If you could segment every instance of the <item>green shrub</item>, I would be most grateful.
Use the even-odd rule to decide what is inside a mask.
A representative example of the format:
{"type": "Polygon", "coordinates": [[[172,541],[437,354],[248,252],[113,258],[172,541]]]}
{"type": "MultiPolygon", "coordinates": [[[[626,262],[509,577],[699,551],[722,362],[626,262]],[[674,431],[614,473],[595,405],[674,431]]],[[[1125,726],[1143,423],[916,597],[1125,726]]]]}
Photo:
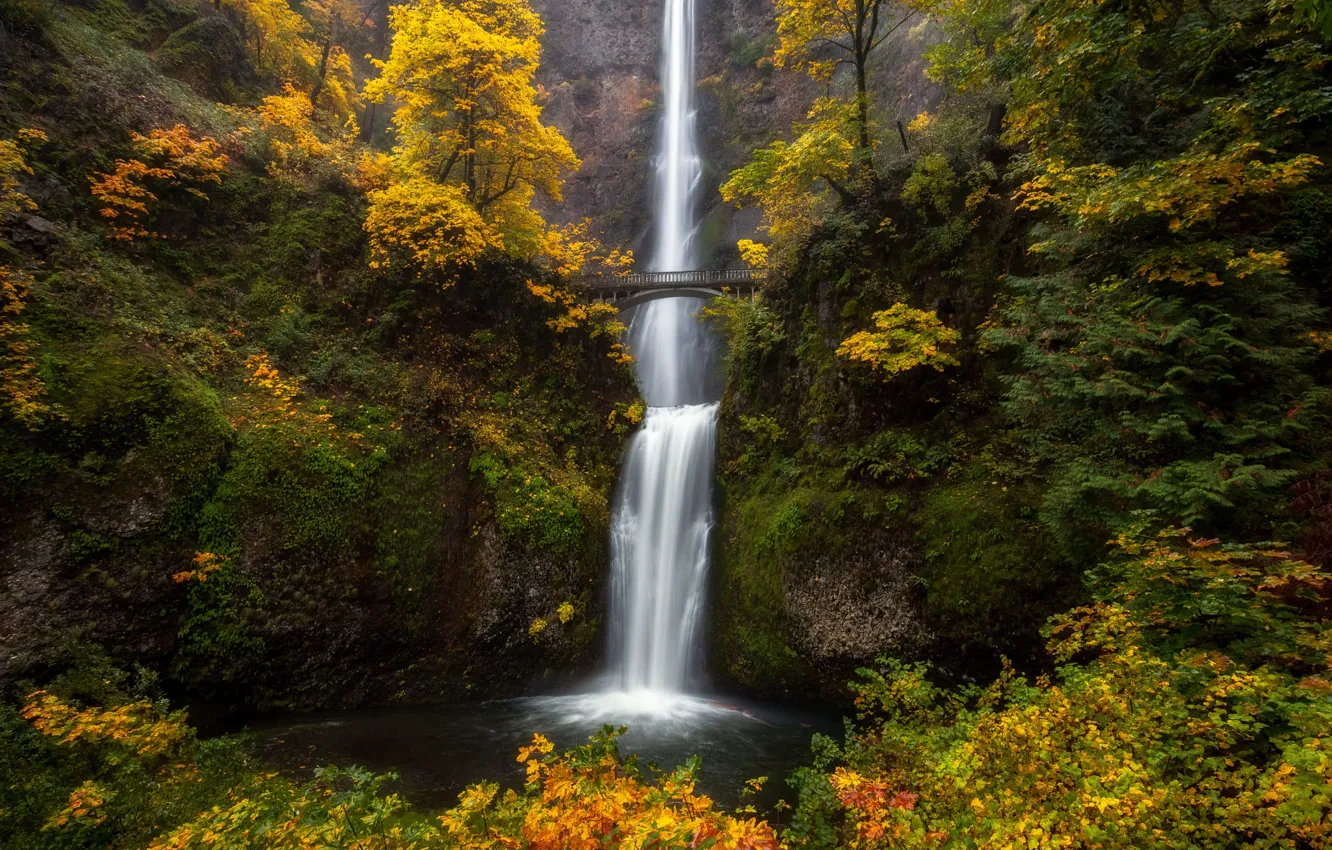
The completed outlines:
{"type": "Polygon", "coordinates": [[[889,429],[875,434],[864,442],[846,449],[846,468],[848,473],[865,477],[889,485],[911,480],[926,479],[948,460],[947,448],[926,445],[909,432],[897,429],[889,429]]]}
{"type": "Polygon", "coordinates": [[[513,467],[493,453],[480,453],[469,462],[472,473],[480,476],[495,499],[496,516],[500,529],[508,536],[559,554],[574,554],[585,540],[586,527],[575,497],[565,489],[538,472],[528,471],[521,467],[513,467]]]}

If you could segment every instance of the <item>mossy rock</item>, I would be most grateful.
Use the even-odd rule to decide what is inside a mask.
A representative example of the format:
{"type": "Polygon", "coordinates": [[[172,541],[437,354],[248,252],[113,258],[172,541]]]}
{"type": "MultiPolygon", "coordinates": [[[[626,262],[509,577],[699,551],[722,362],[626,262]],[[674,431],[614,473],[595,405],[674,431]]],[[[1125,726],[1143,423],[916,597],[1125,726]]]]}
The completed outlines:
{"type": "Polygon", "coordinates": [[[200,13],[196,6],[184,0],[147,0],[143,4],[143,15],[154,28],[166,34],[173,34],[199,21],[200,13]]]}
{"type": "Polygon", "coordinates": [[[222,17],[214,16],[200,19],[176,32],[162,44],[156,54],[156,62],[163,72],[190,85],[202,95],[226,103],[235,103],[246,99],[258,83],[258,76],[250,60],[245,43],[238,31],[222,17]]]}
{"type": "Polygon", "coordinates": [[[941,639],[960,650],[1022,655],[1038,646],[1039,626],[1063,604],[1080,598],[1077,572],[1064,560],[1058,547],[1038,518],[1039,487],[990,479],[964,471],[926,492],[919,515],[918,542],[924,555],[921,580],[925,588],[925,614],[941,639]]]}

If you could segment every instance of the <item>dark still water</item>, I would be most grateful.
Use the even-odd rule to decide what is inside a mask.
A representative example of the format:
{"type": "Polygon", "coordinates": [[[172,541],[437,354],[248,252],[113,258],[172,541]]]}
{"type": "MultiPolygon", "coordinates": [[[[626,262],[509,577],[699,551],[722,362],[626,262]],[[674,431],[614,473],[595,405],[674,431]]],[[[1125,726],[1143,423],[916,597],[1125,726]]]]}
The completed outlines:
{"type": "Polygon", "coordinates": [[[611,693],[498,701],[465,705],[310,715],[253,726],[262,754],[276,765],[299,776],[321,765],[361,765],[377,772],[397,771],[402,778],[394,788],[421,810],[449,808],[467,784],[489,778],[509,787],[521,787],[525,770],[515,759],[519,748],[530,743],[533,733],[543,733],[560,751],[583,743],[605,724],[627,725],[630,731],[619,740],[622,757],[638,753],[640,760],[669,770],[695,753],[703,758],[698,788],[725,806],[735,806],[746,779],[770,776],[761,804],[795,797],[783,781],[792,769],[810,762],[810,739],[817,731],[840,738],[841,724],[835,715],[803,713],[767,704],[677,696],[611,693]]]}

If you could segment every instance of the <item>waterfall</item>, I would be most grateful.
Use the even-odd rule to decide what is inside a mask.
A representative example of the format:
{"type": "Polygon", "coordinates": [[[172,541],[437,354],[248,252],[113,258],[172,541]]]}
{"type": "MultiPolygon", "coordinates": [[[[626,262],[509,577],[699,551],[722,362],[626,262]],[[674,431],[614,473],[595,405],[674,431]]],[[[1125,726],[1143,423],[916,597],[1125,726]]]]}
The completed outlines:
{"type": "Polygon", "coordinates": [[[661,272],[692,270],[697,264],[697,259],[692,252],[695,194],[701,174],[701,164],[696,139],[694,105],[695,83],[695,37],[694,0],[666,0],[665,19],[663,31],[662,85],[663,115],[655,164],[654,196],[655,252],[651,270],[661,272]]]}
{"type": "MultiPolygon", "coordinates": [[[[637,361],[639,386],[650,408],[627,452],[612,521],[612,662],[619,690],[678,693],[685,689],[697,665],[712,517],[712,486],[717,417],[716,388],[711,380],[716,353],[712,339],[694,316],[704,303],[700,299],[671,297],[651,301],[637,309],[629,327],[629,346],[637,361]]],[[[684,271],[698,267],[693,240],[695,196],[701,174],[694,115],[695,71],[694,0],[666,0],[662,65],[663,114],[654,177],[655,271],[684,271]]]]}

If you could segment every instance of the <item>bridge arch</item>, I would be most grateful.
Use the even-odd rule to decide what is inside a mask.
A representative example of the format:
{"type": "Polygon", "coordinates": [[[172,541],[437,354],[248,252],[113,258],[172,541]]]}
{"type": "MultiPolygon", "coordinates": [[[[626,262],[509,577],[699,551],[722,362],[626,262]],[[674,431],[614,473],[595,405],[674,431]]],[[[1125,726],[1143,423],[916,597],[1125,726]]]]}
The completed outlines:
{"type": "Polygon", "coordinates": [[[707,299],[721,296],[754,298],[767,282],[767,270],[746,268],[620,274],[616,275],[594,274],[579,276],[572,281],[574,287],[586,300],[613,303],[624,309],[662,298],[675,297],[695,297],[707,299]]]}
{"type": "Polygon", "coordinates": [[[710,299],[726,294],[720,290],[697,287],[677,287],[668,289],[640,290],[628,293],[622,297],[611,297],[602,299],[613,303],[622,310],[627,310],[633,307],[652,301],[666,298],[687,297],[710,299]]]}

